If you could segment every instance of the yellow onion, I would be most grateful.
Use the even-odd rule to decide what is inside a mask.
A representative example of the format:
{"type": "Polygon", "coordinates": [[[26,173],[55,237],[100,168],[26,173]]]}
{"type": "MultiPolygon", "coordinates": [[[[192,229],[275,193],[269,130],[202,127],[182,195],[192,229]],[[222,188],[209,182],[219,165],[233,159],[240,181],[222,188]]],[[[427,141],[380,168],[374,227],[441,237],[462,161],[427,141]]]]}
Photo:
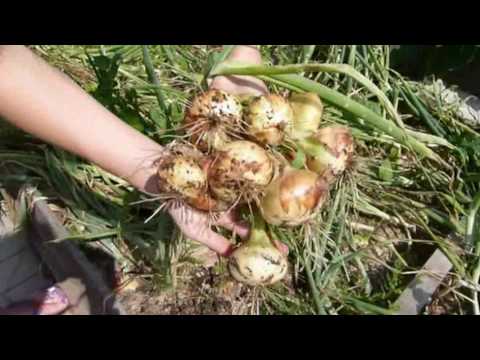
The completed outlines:
{"type": "Polygon", "coordinates": [[[233,278],[240,282],[253,286],[264,285],[271,285],[283,279],[287,273],[288,267],[288,263],[286,255],[281,252],[274,244],[268,233],[266,232],[263,220],[257,214],[248,240],[230,254],[228,265],[228,269],[233,278]]]}
{"type": "Polygon", "coordinates": [[[294,117],[291,125],[287,129],[287,133],[292,139],[297,140],[302,139],[311,135],[317,131],[320,125],[321,119],[323,112],[323,104],[319,97],[316,93],[292,93],[289,99],[290,104],[293,110],[294,117]]]}
{"type": "Polygon", "coordinates": [[[283,173],[268,186],[264,195],[260,202],[260,208],[266,222],[273,225],[296,226],[306,222],[314,216],[319,208],[323,205],[327,197],[328,191],[328,184],[322,177],[312,171],[296,169],[288,167],[283,172],[283,173]]]}
{"type": "Polygon", "coordinates": [[[213,149],[219,149],[227,143],[233,139],[229,136],[224,128],[220,126],[214,126],[203,131],[189,135],[189,141],[203,151],[208,152],[213,149]]]}
{"type": "Polygon", "coordinates": [[[189,141],[203,151],[219,148],[231,140],[230,136],[239,132],[242,120],[242,105],[236,97],[221,90],[211,89],[193,99],[192,104],[187,111],[184,120],[184,127],[189,141]]]}
{"type": "Polygon", "coordinates": [[[349,128],[342,126],[330,126],[322,128],[309,138],[303,140],[300,145],[307,154],[307,167],[311,170],[324,177],[327,181],[331,182],[338,176],[344,172],[350,165],[352,161],[354,152],[354,142],[353,137],[349,128]]]}
{"type": "Polygon", "coordinates": [[[205,161],[196,154],[181,151],[173,151],[161,157],[158,163],[157,173],[159,189],[164,195],[183,200],[188,204],[200,210],[208,211],[213,210],[224,210],[228,207],[221,202],[214,199],[209,195],[208,190],[207,172],[205,168],[205,161]]]}
{"type": "Polygon", "coordinates": [[[248,133],[259,142],[263,144],[278,145],[284,140],[285,130],[293,121],[293,112],[291,107],[287,100],[278,95],[270,94],[271,95],[259,96],[253,99],[249,104],[246,111],[245,118],[248,125],[248,133]]]}
{"type": "Polygon", "coordinates": [[[233,203],[241,198],[246,199],[254,198],[260,192],[269,184],[274,174],[275,165],[274,160],[267,151],[258,145],[252,142],[244,140],[239,140],[227,144],[214,154],[209,169],[209,174],[208,181],[213,194],[216,198],[229,203],[233,203]]]}

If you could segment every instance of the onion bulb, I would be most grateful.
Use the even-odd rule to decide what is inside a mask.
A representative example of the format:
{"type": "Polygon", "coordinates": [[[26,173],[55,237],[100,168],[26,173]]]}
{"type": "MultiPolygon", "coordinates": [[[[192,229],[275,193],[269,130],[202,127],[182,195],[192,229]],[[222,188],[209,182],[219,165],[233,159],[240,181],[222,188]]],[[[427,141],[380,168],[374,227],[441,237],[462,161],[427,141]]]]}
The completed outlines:
{"type": "Polygon", "coordinates": [[[350,129],[343,126],[331,126],[322,128],[309,138],[302,141],[300,145],[307,154],[307,167],[311,170],[324,177],[327,181],[331,182],[338,176],[344,172],[350,165],[352,161],[354,152],[354,141],[350,129]]]}
{"type": "Polygon", "coordinates": [[[239,140],[227,144],[220,150],[215,153],[209,168],[209,174],[208,181],[213,194],[216,198],[229,203],[233,203],[242,197],[245,199],[253,198],[269,184],[274,174],[275,165],[274,160],[269,153],[258,145],[252,142],[244,140],[239,140]]]}
{"type": "Polygon", "coordinates": [[[319,208],[324,204],[328,193],[328,185],[322,177],[312,171],[296,169],[287,167],[282,174],[267,187],[264,197],[260,200],[260,208],[264,218],[269,224],[276,225],[296,226],[306,222],[314,216],[319,208]]]}
{"type": "Polygon", "coordinates": [[[263,144],[274,145],[278,145],[284,140],[285,130],[293,121],[293,111],[289,103],[281,96],[273,94],[263,96],[259,96],[253,99],[249,104],[246,111],[245,117],[249,127],[248,130],[249,134],[259,142],[263,144]]]}
{"type": "Polygon", "coordinates": [[[203,165],[204,161],[199,155],[192,152],[181,151],[173,151],[161,157],[158,163],[157,173],[158,179],[158,185],[161,192],[174,198],[178,198],[184,201],[188,204],[200,210],[208,211],[211,210],[225,210],[226,206],[220,202],[212,198],[208,193],[208,189],[207,172],[203,165]]]}
{"type": "Polygon", "coordinates": [[[194,98],[192,104],[186,113],[184,120],[184,126],[189,141],[203,151],[219,148],[231,140],[230,136],[236,134],[240,128],[242,120],[242,105],[236,97],[220,90],[212,89],[194,98]]]}
{"type": "Polygon", "coordinates": [[[287,273],[288,267],[287,257],[275,246],[269,235],[266,231],[264,221],[256,213],[254,225],[248,240],[230,254],[228,265],[229,271],[233,278],[240,282],[253,286],[262,285],[271,285],[283,279],[287,273]]]}
{"type": "Polygon", "coordinates": [[[297,140],[305,138],[311,135],[317,131],[320,125],[321,119],[323,112],[323,104],[319,97],[316,93],[293,93],[289,99],[290,104],[293,110],[294,117],[291,125],[287,129],[287,133],[292,139],[297,140]]]}

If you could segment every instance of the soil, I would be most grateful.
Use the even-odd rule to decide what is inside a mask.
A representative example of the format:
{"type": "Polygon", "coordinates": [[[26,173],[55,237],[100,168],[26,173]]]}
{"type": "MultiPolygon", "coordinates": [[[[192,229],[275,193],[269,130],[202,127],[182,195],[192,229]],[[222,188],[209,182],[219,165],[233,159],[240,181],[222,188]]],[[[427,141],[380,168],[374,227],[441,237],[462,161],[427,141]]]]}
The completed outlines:
{"type": "Polygon", "coordinates": [[[124,290],[119,293],[117,298],[128,314],[137,315],[235,315],[246,314],[250,307],[247,299],[251,299],[251,289],[230,279],[226,276],[214,274],[212,269],[201,267],[195,270],[190,279],[173,290],[156,291],[149,286],[145,285],[124,290]]]}
{"type": "MultiPolygon", "coordinates": [[[[212,252],[205,248],[201,247],[192,255],[204,265],[187,264],[177,276],[175,289],[155,289],[156,281],[151,279],[145,281],[142,276],[136,275],[132,276],[124,275],[115,260],[102,249],[91,244],[81,247],[84,254],[97,268],[103,276],[107,286],[115,290],[116,298],[127,314],[136,315],[238,315],[252,313],[252,303],[255,298],[251,287],[246,286],[233,280],[225,270],[218,270],[214,265],[218,256],[209,256],[212,252]]],[[[65,212],[63,208],[53,204],[48,205],[53,214],[65,226],[65,212]]],[[[143,269],[148,273],[148,268],[143,269]]]]}

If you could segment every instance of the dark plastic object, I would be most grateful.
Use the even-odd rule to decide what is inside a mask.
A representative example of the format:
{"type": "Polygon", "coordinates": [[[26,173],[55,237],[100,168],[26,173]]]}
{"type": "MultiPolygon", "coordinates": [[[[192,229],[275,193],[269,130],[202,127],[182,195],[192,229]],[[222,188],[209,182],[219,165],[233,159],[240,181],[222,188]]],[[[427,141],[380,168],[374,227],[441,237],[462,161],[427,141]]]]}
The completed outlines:
{"type": "Polygon", "coordinates": [[[78,315],[122,315],[126,314],[116,299],[112,290],[108,287],[99,270],[92,264],[88,260],[76,244],[70,241],[64,241],[57,243],[52,243],[48,241],[69,236],[68,232],[59,222],[43,200],[36,200],[34,204],[32,215],[32,230],[29,236],[29,240],[43,260],[58,284],[67,294],[73,307],[69,310],[69,314],[78,315]]]}

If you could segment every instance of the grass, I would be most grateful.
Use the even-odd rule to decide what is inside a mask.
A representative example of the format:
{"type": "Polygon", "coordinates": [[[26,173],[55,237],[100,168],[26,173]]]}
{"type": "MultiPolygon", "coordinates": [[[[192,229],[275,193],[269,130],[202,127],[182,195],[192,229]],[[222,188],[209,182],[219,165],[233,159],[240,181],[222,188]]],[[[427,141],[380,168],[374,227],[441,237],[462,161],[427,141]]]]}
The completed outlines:
{"type": "MultiPolygon", "coordinates": [[[[480,139],[476,130],[463,123],[456,114],[454,106],[444,104],[424,83],[411,81],[389,68],[389,46],[286,46],[266,45],[261,47],[266,66],[246,68],[219,66],[231,49],[211,46],[162,46],[34,46],[34,50],[70,76],[93,96],[127,123],[160,143],[168,143],[171,132],[181,121],[184,107],[194,94],[206,86],[207,77],[216,72],[242,72],[256,75],[267,81],[271,91],[284,93],[286,89],[316,91],[326,103],[324,123],[338,123],[350,126],[356,139],[357,157],[354,168],[339,181],[322,213],[312,223],[296,229],[271,228],[275,234],[289,245],[293,281],[266,289],[257,289],[251,311],[270,314],[389,314],[393,302],[435,247],[440,247],[454,264],[460,290],[468,300],[472,292],[461,286],[460,281],[473,281],[478,275],[478,244],[470,238],[477,233],[475,208],[471,209],[470,203],[479,191],[480,139]]],[[[3,186],[32,185],[64,209],[66,225],[72,234],[70,240],[103,249],[116,259],[124,273],[146,275],[158,289],[181,287],[193,245],[181,238],[169,218],[161,213],[145,224],[144,220],[157,208],[152,202],[132,205],[142,197],[128,184],[97,167],[0,123],[0,168],[3,186]]],[[[469,301],[459,297],[457,307],[461,309],[471,308],[469,301]]]]}

